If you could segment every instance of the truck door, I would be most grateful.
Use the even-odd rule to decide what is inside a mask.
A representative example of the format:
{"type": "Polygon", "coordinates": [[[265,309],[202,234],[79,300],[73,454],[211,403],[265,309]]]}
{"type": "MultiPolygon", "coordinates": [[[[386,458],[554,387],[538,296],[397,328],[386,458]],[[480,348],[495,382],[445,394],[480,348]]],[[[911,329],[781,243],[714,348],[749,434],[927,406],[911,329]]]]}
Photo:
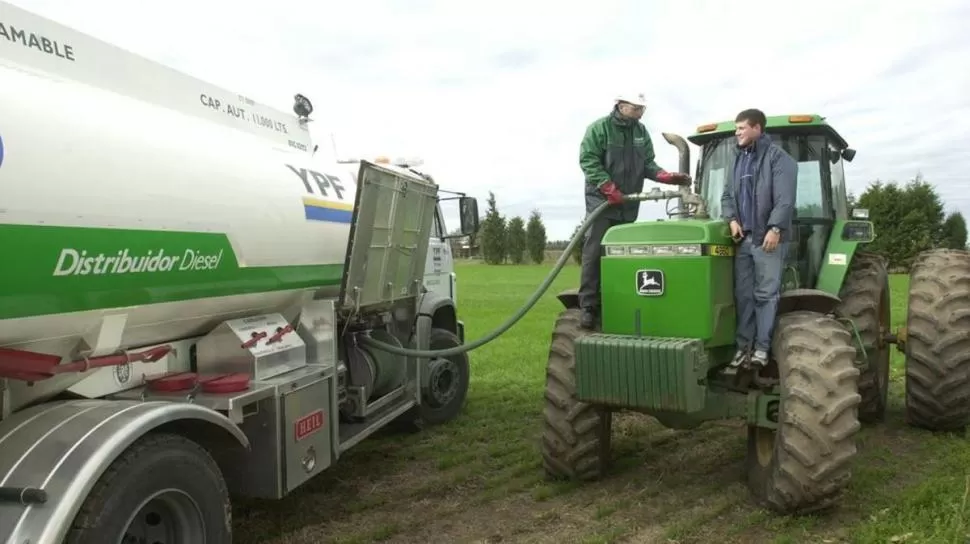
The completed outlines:
{"type": "Polygon", "coordinates": [[[453,278],[453,261],[449,240],[441,240],[445,233],[440,207],[435,210],[427,259],[424,284],[428,290],[450,298],[454,299],[453,278]]]}

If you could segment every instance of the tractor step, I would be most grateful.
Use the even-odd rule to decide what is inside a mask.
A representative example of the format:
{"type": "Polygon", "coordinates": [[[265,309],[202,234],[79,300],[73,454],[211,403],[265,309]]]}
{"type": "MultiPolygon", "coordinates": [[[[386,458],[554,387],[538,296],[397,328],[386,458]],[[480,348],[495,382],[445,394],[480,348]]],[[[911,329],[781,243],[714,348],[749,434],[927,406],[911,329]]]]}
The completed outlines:
{"type": "Polygon", "coordinates": [[[705,409],[706,393],[704,382],[708,368],[707,356],[702,340],[689,338],[662,338],[604,334],[587,334],[575,340],[575,353],[577,396],[583,402],[620,408],[681,413],[696,413],[705,409]]]}

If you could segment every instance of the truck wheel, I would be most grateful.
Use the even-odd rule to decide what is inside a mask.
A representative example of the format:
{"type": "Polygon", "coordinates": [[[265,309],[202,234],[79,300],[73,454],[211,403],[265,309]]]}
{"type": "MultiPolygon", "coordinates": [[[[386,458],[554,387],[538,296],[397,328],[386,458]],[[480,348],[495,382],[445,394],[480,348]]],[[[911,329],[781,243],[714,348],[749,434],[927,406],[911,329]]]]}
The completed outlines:
{"type": "MultiPolygon", "coordinates": [[[[427,360],[422,372],[422,381],[426,384],[422,389],[420,406],[405,413],[395,423],[395,427],[403,431],[415,432],[427,427],[442,424],[452,420],[459,415],[466,399],[470,378],[469,355],[465,353],[427,360]]],[[[440,328],[432,328],[429,341],[430,350],[442,350],[462,345],[460,338],[449,330],[440,328]]]]}
{"type": "Polygon", "coordinates": [[[908,422],[914,426],[936,431],[962,431],[970,421],[970,305],[970,253],[963,250],[940,249],[923,252],[912,268],[909,292],[906,343],[906,386],[905,397],[908,422]]]}
{"type": "MultiPolygon", "coordinates": [[[[884,420],[887,405],[890,376],[890,355],[889,344],[885,341],[890,325],[890,295],[887,266],[883,257],[875,253],[859,251],[853,256],[847,276],[839,294],[842,301],[836,311],[837,315],[852,320],[865,348],[868,366],[860,372],[859,391],[862,398],[858,413],[859,420],[866,424],[884,420]]],[[[853,345],[858,344],[853,334],[853,345]]],[[[861,360],[861,352],[857,355],[861,360]]]]}
{"type": "Polygon", "coordinates": [[[747,454],[745,464],[747,484],[756,501],[763,506],[781,514],[805,514],[828,508],[838,502],[850,479],[850,464],[856,453],[855,437],[861,426],[856,415],[861,398],[856,387],[860,371],[854,364],[856,351],[851,334],[836,320],[815,312],[799,311],[781,316],[774,334],[772,349],[780,378],[780,402],[778,406],[778,428],[773,430],[750,425],[748,429],[747,454]]]}
{"type": "Polygon", "coordinates": [[[541,442],[543,463],[547,476],[559,479],[592,480],[602,475],[609,461],[610,453],[612,413],[608,410],[580,402],[576,398],[574,341],[586,333],[580,326],[580,309],[572,308],[563,311],[557,319],[553,333],[547,365],[544,417],[544,426],[541,442]]]}
{"type": "Polygon", "coordinates": [[[194,542],[217,544],[231,544],[231,507],[227,489],[219,468],[205,449],[188,439],[172,434],[147,435],[135,443],[111,465],[98,481],[85,500],[64,543],[69,544],[137,543],[178,544],[194,542]]]}

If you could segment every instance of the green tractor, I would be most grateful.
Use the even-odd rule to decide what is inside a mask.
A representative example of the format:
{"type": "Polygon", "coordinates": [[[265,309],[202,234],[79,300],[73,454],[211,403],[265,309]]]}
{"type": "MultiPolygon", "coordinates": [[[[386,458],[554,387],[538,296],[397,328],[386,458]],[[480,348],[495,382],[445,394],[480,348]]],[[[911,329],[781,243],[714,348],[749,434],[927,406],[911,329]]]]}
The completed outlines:
{"type": "MultiPolygon", "coordinates": [[[[734,371],[727,366],[734,353],[733,246],[726,223],[720,217],[720,197],[736,153],[733,121],[701,126],[688,140],[701,148],[693,190],[646,192],[631,199],[678,201],[669,219],[615,226],[604,237],[601,265],[602,325],[597,333],[581,329],[576,290],[557,295],[565,308],[556,321],[549,352],[541,449],[545,470],[549,477],[588,480],[604,475],[610,458],[612,412],[624,410],[648,414],[669,428],[689,429],[713,419],[744,418],[747,422],[746,484],[757,503],[783,515],[815,512],[837,504],[849,483],[860,424],[879,422],[886,416],[891,342],[906,355],[906,404],[909,423],[932,430],[961,431],[970,421],[970,256],[966,251],[934,250],[921,253],[911,272],[907,326],[890,333],[890,290],[886,259],[859,247],[875,238],[867,210],[849,210],[843,165],[856,155],[837,131],[818,115],[769,116],[766,131],[799,163],[796,208],[769,364],[762,372],[734,371]]],[[[690,171],[689,148],[682,137],[664,133],[664,138],[679,149],[681,171],[690,171]]]]}

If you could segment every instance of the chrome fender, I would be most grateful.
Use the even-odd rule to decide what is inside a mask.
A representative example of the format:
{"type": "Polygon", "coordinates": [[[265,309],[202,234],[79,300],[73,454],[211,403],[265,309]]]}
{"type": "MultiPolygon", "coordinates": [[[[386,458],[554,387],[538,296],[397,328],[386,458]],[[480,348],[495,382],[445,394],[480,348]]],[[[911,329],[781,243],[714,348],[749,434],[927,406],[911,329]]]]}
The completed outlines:
{"type": "Polygon", "coordinates": [[[145,434],[160,427],[171,428],[171,432],[201,439],[207,445],[222,444],[249,449],[249,440],[231,421],[216,411],[195,404],[160,401],[145,402],[122,400],[72,400],[42,404],[25,409],[0,422],[0,487],[30,487],[42,489],[48,495],[45,503],[22,504],[18,502],[0,502],[0,542],[11,544],[61,544],[84,500],[103,473],[123,451],[145,434]]]}

